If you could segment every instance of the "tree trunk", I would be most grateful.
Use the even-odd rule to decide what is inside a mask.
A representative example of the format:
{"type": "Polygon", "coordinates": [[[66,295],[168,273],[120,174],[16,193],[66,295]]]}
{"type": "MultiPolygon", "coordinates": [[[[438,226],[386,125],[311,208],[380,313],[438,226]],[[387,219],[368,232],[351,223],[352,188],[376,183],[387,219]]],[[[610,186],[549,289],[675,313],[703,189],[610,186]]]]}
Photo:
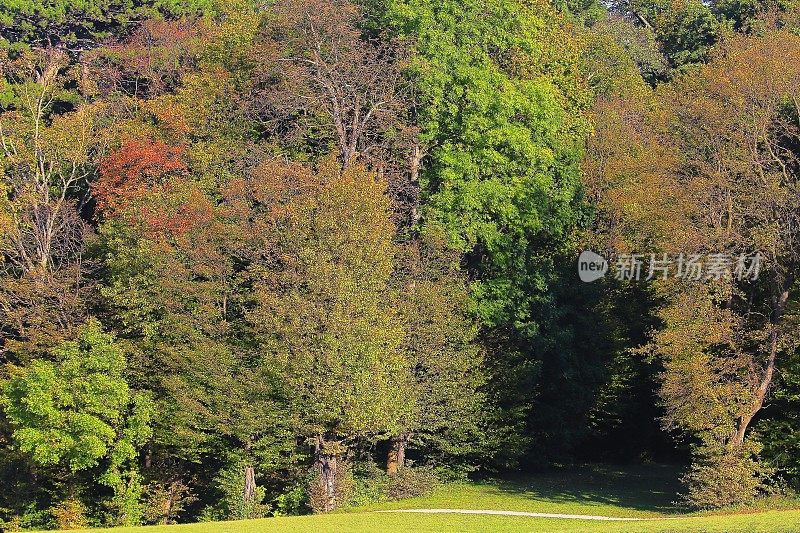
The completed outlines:
{"type": "Polygon", "coordinates": [[[386,470],[388,475],[392,475],[397,473],[399,469],[403,468],[405,463],[405,456],[409,435],[404,433],[403,433],[391,439],[387,459],[387,465],[386,470]]]}
{"type": "Polygon", "coordinates": [[[773,378],[778,347],[778,336],[777,325],[773,325],[771,335],[769,353],[767,364],[758,387],[754,393],[754,398],[751,409],[747,412],[741,415],[738,420],[736,430],[732,439],[731,444],[734,448],[743,444],[748,427],[755,416],[762,407],[773,378]]]}
{"type": "Polygon", "coordinates": [[[323,498],[321,505],[320,510],[324,512],[329,512],[335,509],[338,504],[337,500],[338,468],[338,456],[334,453],[326,451],[324,442],[322,438],[318,437],[315,448],[315,462],[319,477],[320,493],[323,498]]]}
{"type": "Polygon", "coordinates": [[[251,503],[255,500],[256,494],[256,486],[255,475],[253,466],[247,465],[249,466],[245,466],[244,473],[245,479],[243,495],[243,499],[246,505],[251,503]]]}
{"type": "Polygon", "coordinates": [[[415,143],[413,147],[410,162],[410,181],[414,196],[413,204],[411,208],[410,219],[411,225],[413,226],[417,225],[421,217],[420,212],[419,199],[420,195],[419,186],[419,176],[423,152],[419,143],[415,143]]]}
{"type": "Polygon", "coordinates": [[[754,397],[751,409],[739,417],[737,421],[737,426],[731,441],[731,446],[735,448],[743,444],[748,428],[753,419],[763,406],[768,391],[774,376],[777,353],[779,349],[780,330],[785,306],[789,296],[789,292],[794,280],[791,276],[787,281],[782,291],[774,301],[768,360],[758,386],[754,392],[754,397]]]}

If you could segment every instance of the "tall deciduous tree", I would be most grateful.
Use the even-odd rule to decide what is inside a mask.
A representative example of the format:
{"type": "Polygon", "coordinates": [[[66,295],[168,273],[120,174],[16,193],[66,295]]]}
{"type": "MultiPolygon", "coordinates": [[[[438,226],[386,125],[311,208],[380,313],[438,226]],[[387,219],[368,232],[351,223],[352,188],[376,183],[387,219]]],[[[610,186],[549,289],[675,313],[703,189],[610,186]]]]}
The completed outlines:
{"type": "Polygon", "coordinates": [[[254,105],[261,108],[259,114],[275,133],[291,133],[298,125],[304,126],[303,116],[315,111],[323,113],[329,126],[326,133],[332,137],[343,170],[358,159],[367,161],[380,155],[401,127],[400,118],[405,111],[402,107],[410,89],[401,72],[406,59],[404,49],[390,40],[378,38],[367,33],[364,20],[357,5],[344,0],[328,1],[280,0],[271,11],[261,45],[256,48],[261,65],[258,79],[261,83],[260,96],[254,105]]]}
{"type": "Polygon", "coordinates": [[[490,394],[503,411],[503,424],[514,436],[504,447],[515,459],[526,450],[526,437],[537,433],[531,418],[537,396],[537,374],[545,358],[557,366],[558,357],[543,331],[556,328],[552,289],[557,277],[554,263],[579,217],[579,160],[587,122],[584,114],[591,96],[577,72],[578,49],[557,12],[544,2],[519,2],[511,0],[453,2],[393,1],[368,3],[384,25],[411,44],[414,50],[411,72],[418,91],[418,112],[416,116],[422,146],[427,148],[420,176],[424,204],[423,218],[442,224],[452,245],[465,253],[465,264],[474,283],[472,289],[474,307],[485,328],[482,337],[487,345],[487,362],[492,374],[490,394]]]}
{"type": "Polygon", "coordinates": [[[210,455],[222,456],[226,464],[219,488],[224,492],[239,484],[238,492],[222,494],[222,504],[215,506],[223,518],[251,518],[263,516],[263,491],[256,486],[257,476],[263,477],[285,466],[280,454],[291,456],[294,445],[288,412],[281,419],[280,381],[242,328],[242,281],[238,276],[242,267],[243,231],[248,217],[227,219],[224,210],[184,177],[164,175],[166,182],[128,197],[124,209],[105,222],[101,231],[107,253],[108,285],[102,290],[124,336],[136,346],[134,375],[144,385],[159,392],[152,460],[156,462],[172,457],[190,463],[200,463],[210,455]]]}
{"type": "Polygon", "coordinates": [[[478,324],[470,314],[466,279],[460,271],[460,254],[449,249],[442,233],[431,227],[416,241],[406,246],[398,262],[394,282],[398,286],[398,306],[404,329],[403,351],[413,375],[412,390],[413,407],[402,420],[400,432],[392,437],[387,460],[387,473],[393,474],[403,467],[408,447],[425,449],[425,460],[455,467],[457,462],[472,463],[487,460],[481,454],[490,408],[486,403],[482,390],[485,382],[482,353],[477,344],[478,324]]]}
{"type": "MultiPolygon", "coordinates": [[[[700,506],[722,505],[751,499],[762,484],[764,469],[756,457],[761,446],[749,431],[775,384],[776,371],[798,345],[791,308],[797,288],[800,191],[798,184],[798,109],[795,97],[800,89],[800,65],[786,59],[797,56],[800,40],[788,32],[778,31],[763,37],[735,37],[723,43],[708,65],[679,77],[657,91],[655,102],[645,107],[627,107],[640,110],[631,142],[611,141],[602,160],[612,192],[617,179],[627,183],[617,196],[606,194],[605,208],[619,221],[617,236],[634,235],[624,228],[633,220],[643,229],[633,249],[649,246],[674,253],[714,254],[727,260],[728,275],[666,285],[662,293],[668,302],[660,313],[665,327],[654,334],[652,345],[665,367],[661,389],[667,427],[684,429],[698,439],[695,464],[688,478],[690,500],[700,506]],[[736,276],[738,256],[761,254],[759,278],[736,276]],[[645,199],[651,199],[649,212],[640,211],[645,199]],[[649,159],[656,152],[665,154],[656,162],[649,159]],[[650,144],[654,150],[638,150],[650,144]]],[[[617,120],[620,115],[607,113],[607,120],[617,120]]]]}
{"type": "Polygon", "coordinates": [[[87,181],[92,172],[92,159],[99,143],[98,125],[103,105],[88,104],[65,89],[70,79],[65,73],[67,58],[55,49],[25,53],[6,67],[8,96],[0,120],[0,142],[3,172],[2,179],[4,192],[2,221],[4,233],[0,253],[4,257],[0,295],[0,346],[8,351],[15,342],[53,346],[85,319],[84,300],[86,284],[83,254],[89,227],[81,218],[80,211],[88,198],[87,181]]]}
{"type": "Polygon", "coordinates": [[[298,415],[298,432],[313,444],[317,485],[312,490],[312,501],[319,510],[329,511],[341,503],[340,494],[344,487],[342,464],[348,446],[359,440],[398,434],[401,417],[409,410],[410,368],[402,352],[403,327],[392,304],[391,279],[397,249],[393,241],[394,227],[385,185],[354,165],[342,174],[330,159],[317,174],[301,167],[272,164],[261,169],[258,180],[247,183],[245,201],[265,206],[267,213],[252,233],[259,238],[252,250],[254,260],[249,269],[253,285],[254,308],[246,316],[258,333],[263,349],[282,374],[287,388],[291,392],[291,410],[298,415]]]}
{"type": "MultiPolygon", "coordinates": [[[[751,423],[761,410],[775,380],[776,370],[800,342],[790,325],[794,320],[786,307],[796,296],[798,270],[800,266],[800,186],[798,162],[800,108],[795,97],[800,89],[800,64],[785,59],[798,56],[800,39],[783,31],[762,38],[735,38],[725,45],[712,62],[695,75],[678,80],[665,93],[665,99],[681,95],[676,113],[680,126],[680,147],[686,158],[685,179],[695,183],[695,202],[700,208],[694,221],[705,239],[698,243],[706,253],[761,254],[762,262],[757,281],[742,282],[728,280],[713,301],[718,310],[705,317],[721,336],[702,339],[690,355],[671,352],[670,343],[658,342],[668,359],[663,394],[673,423],[689,422],[689,428],[702,431],[706,440],[711,434],[718,449],[710,458],[707,453],[694,473],[691,496],[701,503],[717,495],[724,500],[732,480],[722,475],[710,476],[720,462],[737,455],[746,465],[758,442],[749,436],[751,423]],[[691,423],[697,413],[685,413],[679,406],[695,396],[691,388],[680,386],[681,365],[686,356],[703,363],[711,390],[734,387],[738,391],[728,398],[720,394],[724,415],[717,420],[707,420],[703,429],[691,423]]],[[[682,332],[682,327],[673,323],[668,331],[682,332]]],[[[741,494],[732,497],[738,499],[753,496],[741,494]]]]}

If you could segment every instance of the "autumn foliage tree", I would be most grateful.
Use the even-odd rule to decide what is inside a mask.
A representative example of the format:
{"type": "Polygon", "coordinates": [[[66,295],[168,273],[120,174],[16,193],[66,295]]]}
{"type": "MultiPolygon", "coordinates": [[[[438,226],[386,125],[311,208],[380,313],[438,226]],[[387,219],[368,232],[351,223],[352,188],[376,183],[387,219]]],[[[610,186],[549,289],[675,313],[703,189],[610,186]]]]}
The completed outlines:
{"type": "Polygon", "coordinates": [[[92,184],[92,191],[98,210],[107,215],[122,208],[136,197],[162,184],[167,175],[185,173],[187,169],[183,159],[183,148],[173,147],[159,140],[141,139],[132,139],[124,142],[121,146],[104,157],[99,166],[99,179],[92,184]]]}
{"type": "Polygon", "coordinates": [[[606,191],[604,201],[618,238],[637,249],[649,245],[674,253],[725,254],[730,257],[761,255],[759,279],[734,277],[735,263],[725,278],[666,285],[663,294],[669,303],[661,311],[664,329],[654,333],[652,348],[665,364],[660,396],[666,409],[665,426],[683,429],[698,438],[694,468],[687,477],[690,502],[700,506],[716,506],[750,500],[762,486],[766,470],[757,458],[761,446],[749,430],[775,385],[776,370],[797,347],[790,304],[796,296],[798,191],[797,176],[797,95],[800,69],[786,58],[795,56],[800,40],[782,31],[762,37],[736,37],[724,43],[708,65],[679,77],[659,89],[650,107],[624,104],[604,116],[605,125],[630,112],[637,130],[611,129],[632,138],[611,140],[603,158],[606,191]],[[660,207],[640,212],[646,198],[660,207]],[[635,234],[624,228],[632,222],[644,230],[635,234]]]}
{"type": "Polygon", "coordinates": [[[7,95],[0,118],[0,138],[4,190],[1,246],[3,283],[0,289],[0,346],[7,351],[17,342],[43,346],[55,344],[85,319],[84,299],[86,288],[84,250],[90,229],[79,213],[88,200],[88,181],[92,174],[93,159],[101,142],[98,127],[104,106],[83,101],[66,89],[71,77],[66,73],[67,56],[53,49],[26,53],[5,66],[7,95]],[[61,113],[65,105],[72,110],[61,113]]]}
{"type": "Polygon", "coordinates": [[[341,167],[345,169],[357,160],[367,161],[385,154],[386,146],[402,127],[401,118],[410,88],[402,73],[406,52],[395,42],[370,35],[358,6],[346,1],[314,1],[280,0],[270,14],[261,45],[255,49],[261,54],[258,79],[261,83],[258,105],[260,117],[278,133],[289,133],[304,124],[303,117],[315,111],[322,113],[327,124],[324,133],[330,136],[337,150],[341,167]]]}
{"type": "Polygon", "coordinates": [[[307,439],[314,451],[315,484],[311,490],[312,506],[326,512],[346,502],[346,472],[343,464],[348,448],[361,439],[375,439],[398,433],[400,417],[409,410],[410,367],[402,352],[403,330],[398,314],[392,306],[391,280],[396,252],[389,200],[384,193],[385,185],[354,165],[341,174],[338,165],[330,161],[317,174],[305,169],[270,165],[261,170],[261,180],[246,188],[272,199],[268,214],[261,244],[252,248],[259,258],[247,269],[252,278],[254,307],[247,314],[248,321],[257,329],[266,356],[279,368],[288,389],[292,391],[290,410],[298,414],[298,433],[307,439]]]}

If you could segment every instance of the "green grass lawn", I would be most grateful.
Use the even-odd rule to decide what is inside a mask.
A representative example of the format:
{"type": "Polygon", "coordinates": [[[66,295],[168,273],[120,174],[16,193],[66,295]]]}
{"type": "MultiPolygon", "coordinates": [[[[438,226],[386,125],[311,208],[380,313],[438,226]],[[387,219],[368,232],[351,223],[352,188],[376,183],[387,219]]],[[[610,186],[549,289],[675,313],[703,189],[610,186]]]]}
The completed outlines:
{"type": "Polygon", "coordinates": [[[655,465],[618,468],[600,466],[591,466],[579,469],[566,469],[516,480],[488,481],[443,486],[429,496],[358,508],[357,511],[385,509],[440,508],[491,509],[532,512],[600,515],[618,517],[654,517],[672,515],[678,512],[672,502],[677,500],[679,471],[672,467],[655,465]]]}
{"type": "Polygon", "coordinates": [[[597,532],[665,532],[775,533],[800,531],[800,511],[772,511],[759,514],[686,518],[645,522],[600,522],[577,520],[503,516],[469,515],[430,515],[408,514],[353,513],[265,519],[236,522],[213,523],[137,528],[118,528],[112,531],[119,533],[248,533],[308,532],[329,533],[395,532],[439,533],[460,532],[507,532],[511,533],[560,532],[588,533],[597,532]]]}
{"type": "Polygon", "coordinates": [[[393,502],[363,506],[325,515],[277,518],[247,521],[138,528],[115,528],[114,533],[240,533],[303,532],[333,533],[386,531],[395,532],[644,532],[800,532],[800,501],[782,501],[783,507],[793,507],[798,510],[777,510],[754,513],[741,512],[730,514],[680,514],[671,503],[676,497],[678,473],[673,468],[658,466],[619,469],[596,467],[537,475],[526,479],[453,484],[440,487],[428,496],[393,502]],[[441,514],[380,513],[375,511],[419,508],[455,508],[654,518],[659,520],[635,522],[606,522],[582,520],[508,516],[441,514]]]}

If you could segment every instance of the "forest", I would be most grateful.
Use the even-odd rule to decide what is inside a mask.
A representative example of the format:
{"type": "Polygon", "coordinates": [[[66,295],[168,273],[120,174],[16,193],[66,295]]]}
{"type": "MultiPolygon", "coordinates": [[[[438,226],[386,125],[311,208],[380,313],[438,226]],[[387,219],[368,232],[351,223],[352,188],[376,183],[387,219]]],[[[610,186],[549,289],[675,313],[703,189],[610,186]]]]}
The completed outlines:
{"type": "Polygon", "coordinates": [[[545,471],[559,465],[665,463],[681,467],[676,506],[697,510],[727,508],[800,489],[800,3],[783,0],[0,0],[0,530],[64,529],[216,521],[324,513],[361,503],[420,495],[439,483],[545,471]],[[603,261],[595,281],[582,282],[584,251],[603,261]]]}

